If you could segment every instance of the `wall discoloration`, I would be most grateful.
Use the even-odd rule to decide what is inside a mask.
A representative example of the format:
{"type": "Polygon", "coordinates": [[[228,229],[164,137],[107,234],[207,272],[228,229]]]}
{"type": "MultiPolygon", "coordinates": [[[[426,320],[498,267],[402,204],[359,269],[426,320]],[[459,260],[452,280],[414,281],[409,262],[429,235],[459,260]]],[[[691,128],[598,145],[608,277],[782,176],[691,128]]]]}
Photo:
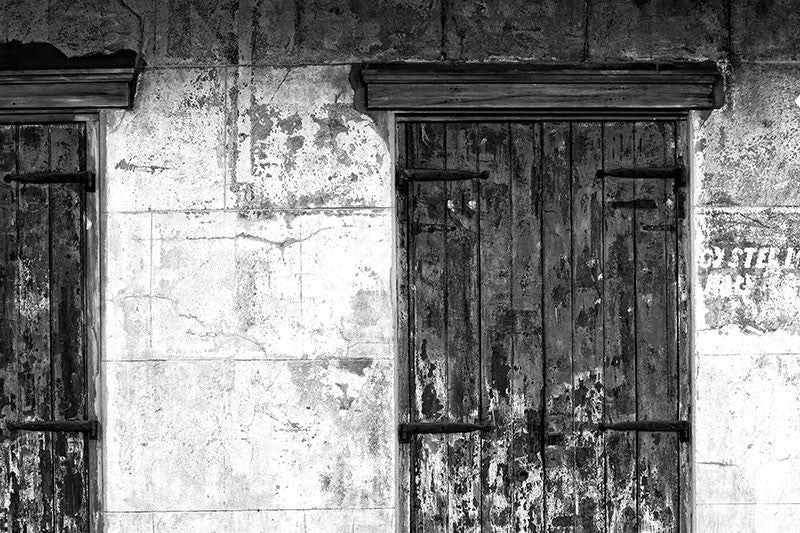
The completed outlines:
{"type": "Polygon", "coordinates": [[[146,70],[140,78],[136,104],[133,111],[108,113],[107,140],[107,166],[104,208],[109,211],[128,211],[183,209],[211,209],[224,207],[225,155],[225,70],[213,68],[146,70]]]}
{"type": "Polygon", "coordinates": [[[800,36],[796,30],[800,22],[800,13],[795,2],[791,0],[737,0],[731,3],[731,28],[732,52],[736,58],[747,60],[779,61],[784,60],[796,61],[800,59],[800,36]]]}
{"type": "Polygon", "coordinates": [[[115,401],[109,406],[106,468],[108,473],[107,508],[109,512],[210,509],[347,508],[381,508],[392,507],[390,427],[392,363],[384,360],[371,363],[360,376],[336,361],[228,361],[106,362],[107,392],[115,401]],[[180,395],[172,394],[176,387],[182,391],[180,395]]]}
{"type": "MultiPolygon", "coordinates": [[[[19,40],[23,42],[44,42],[54,44],[68,56],[78,56],[96,53],[110,53],[125,49],[141,51],[144,37],[139,8],[134,10],[123,0],[80,0],[73,2],[65,2],[57,0],[5,0],[2,5],[4,15],[0,23],[0,33],[4,41],[19,40]]],[[[132,4],[137,4],[140,0],[133,0],[132,4]]]]}
{"type": "MultiPolygon", "coordinates": [[[[390,206],[388,179],[390,160],[388,149],[372,121],[352,109],[353,93],[348,80],[349,69],[345,67],[310,67],[302,69],[253,68],[248,82],[253,89],[250,101],[233,110],[228,122],[232,130],[230,138],[237,141],[229,158],[231,198],[228,204],[239,209],[390,206]],[[250,128],[241,130],[236,115],[244,113],[250,117],[250,128]]],[[[241,79],[233,79],[231,91],[236,92],[241,79]]]]}
{"type": "MultiPolygon", "coordinates": [[[[110,531],[390,531],[393,518],[393,342],[391,279],[391,155],[385,136],[371,120],[353,110],[348,66],[323,63],[408,60],[533,61],[731,60],[727,106],[696,125],[695,160],[696,277],[694,281],[696,364],[697,530],[707,532],[793,530],[800,514],[800,506],[789,504],[800,460],[781,445],[800,436],[792,407],[800,389],[791,357],[798,343],[793,307],[798,295],[797,271],[785,265],[794,237],[800,194],[798,184],[798,11],[790,1],[666,2],[655,0],[566,2],[381,0],[377,2],[274,0],[113,0],[7,0],[0,26],[1,39],[52,43],[69,56],[126,49],[138,50],[146,62],[134,110],[106,113],[107,157],[103,196],[104,259],[103,310],[106,524],[110,531]],[[307,511],[318,502],[343,509],[307,511]],[[742,248],[742,260],[730,265],[735,248],[742,248]],[[746,248],[755,248],[747,267],[746,248]]],[[[583,380],[559,379],[547,402],[574,403],[577,423],[595,418],[600,395],[591,372],[583,380]]],[[[532,425],[541,413],[513,394],[515,384],[499,384],[515,411],[532,425]]],[[[446,394],[432,386],[422,408],[431,417],[442,416],[446,394]]],[[[518,473],[542,468],[519,459],[518,473]]],[[[474,495],[462,486],[465,507],[474,495]]]]}
{"type": "Polygon", "coordinates": [[[727,106],[713,113],[698,132],[695,147],[702,155],[702,184],[698,200],[703,204],[717,206],[737,205],[748,206],[800,206],[800,188],[796,185],[800,174],[800,115],[795,101],[800,93],[796,82],[800,77],[800,67],[793,65],[775,65],[743,64],[733,67],[729,88],[727,106]]]}
{"type": "Polygon", "coordinates": [[[800,345],[800,325],[797,320],[800,297],[800,241],[798,235],[800,220],[797,211],[760,209],[743,212],[730,212],[711,210],[700,218],[699,223],[704,236],[703,247],[699,250],[698,269],[699,285],[695,288],[702,297],[701,302],[702,313],[694,319],[703,352],[739,353],[744,345],[756,351],[797,352],[800,345]]]}
{"type": "Polygon", "coordinates": [[[444,56],[451,60],[499,60],[508,61],[511,57],[543,61],[580,61],[584,55],[585,11],[587,3],[582,0],[573,0],[558,3],[512,0],[501,2],[490,2],[471,0],[448,1],[445,16],[444,56]]]}
{"type": "Polygon", "coordinates": [[[727,45],[727,2],[723,0],[713,0],[698,2],[691,0],[598,0],[588,2],[590,6],[588,52],[590,60],[634,61],[649,60],[715,60],[723,56],[727,45]]]}
{"type": "Polygon", "coordinates": [[[796,407],[800,388],[800,363],[795,355],[737,355],[729,357],[705,357],[698,364],[698,382],[697,433],[695,454],[697,463],[697,484],[706,488],[696,494],[700,505],[732,503],[745,504],[771,503],[794,503],[800,486],[800,458],[795,437],[800,429],[800,416],[796,407]]]}
{"type": "Polygon", "coordinates": [[[319,63],[376,60],[438,59],[441,30],[439,20],[440,0],[354,0],[346,2],[335,0],[288,1],[283,0],[270,0],[258,3],[253,55],[257,62],[284,64],[288,61],[315,61],[319,63]]]}

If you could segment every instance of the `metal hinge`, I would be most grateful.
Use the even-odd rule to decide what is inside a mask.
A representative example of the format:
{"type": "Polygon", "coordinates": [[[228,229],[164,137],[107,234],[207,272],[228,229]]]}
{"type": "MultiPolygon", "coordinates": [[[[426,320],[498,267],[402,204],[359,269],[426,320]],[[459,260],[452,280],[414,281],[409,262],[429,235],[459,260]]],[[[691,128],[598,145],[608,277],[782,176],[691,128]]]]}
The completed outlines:
{"type": "Polygon", "coordinates": [[[466,181],[474,179],[487,179],[491,173],[484,171],[479,172],[460,170],[430,169],[409,168],[400,171],[398,175],[397,182],[398,188],[406,187],[407,183],[412,181],[423,182],[448,181],[466,181]]]}
{"type": "Polygon", "coordinates": [[[86,433],[91,440],[97,440],[99,432],[99,423],[95,420],[67,420],[63,421],[10,421],[6,422],[6,429],[10,431],[31,431],[54,432],[67,432],[86,433]]]}
{"type": "Polygon", "coordinates": [[[598,170],[596,174],[598,178],[613,177],[628,179],[674,179],[677,181],[683,181],[684,172],[682,166],[674,167],[652,167],[630,168],[621,168],[606,170],[598,170]]]}
{"type": "Polygon", "coordinates": [[[676,226],[669,224],[657,224],[653,225],[642,225],[641,228],[642,231],[651,232],[676,232],[676,226]]]}
{"type": "Polygon", "coordinates": [[[673,432],[678,433],[680,442],[691,442],[691,423],[687,421],[674,421],[650,420],[648,421],[633,421],[613,423],[602,423],[598,424],[598,430],[603,431],[619,431],[664,432],[673,432]]]}
{"type": "Polygon", "coordinates": [[[44,172],[17,174],[8,174],[2,179],[6,183],[16,182],[22,184],[52,184],[75,183],[84,185],[87,192],[95,192],[95,176],[94,172],[84,171],[82,172],[44,172]]]}
{"type": "Polygon", "coordinates": [[[438,434],[467,433],[479,431],[490,431],[494,426],[468,423],[401,423],[398,428],[399,443],[410,443],[413,435],[418,434],[438,434]]]}
{"type": "Polygon", "coordinates": [[[641,209],[657,209],[657,204],[654,200],[650,199],[633,199],[635,200],[623,201],[611,201],[609,204],[611,208],[616,209],[624,208],[641,209]]]}

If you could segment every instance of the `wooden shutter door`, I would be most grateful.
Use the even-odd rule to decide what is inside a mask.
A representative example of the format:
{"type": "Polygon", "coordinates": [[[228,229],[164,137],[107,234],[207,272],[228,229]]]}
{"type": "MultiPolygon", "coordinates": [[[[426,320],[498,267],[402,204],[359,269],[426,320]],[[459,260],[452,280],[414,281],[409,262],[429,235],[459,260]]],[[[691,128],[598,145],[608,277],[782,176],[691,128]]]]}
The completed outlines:
{"type": "Polygon", "coordinates": [[[0,184],[0,300],[2,307],[0,342],[0,419],[2,423],[2,456],[0,460],[1,530],[12,532],[88,532],[87,404],[86,399],[85,317],[85,186],[75,183],[40,183],[54,179],[51,173],[74,173],[86,170],[86,129],[82,123],[62,124],[0,125],[0,175],[16,177],[0,184]]]}
{"type": "Polygon", "coordinates": [[[485,122],[400,122],[398,172],[401,260],[401,349],[409,358],[401,372],[409,389],[401,399],[400,441],[409,445],[403,458],[408,492],[407,527],[412,531],[648,532],[687,531],[688,371],[685,341],[686,303],[678,284],[683,257],[679,244],[682,173],[677,170],[681,122],[485,122]]]}

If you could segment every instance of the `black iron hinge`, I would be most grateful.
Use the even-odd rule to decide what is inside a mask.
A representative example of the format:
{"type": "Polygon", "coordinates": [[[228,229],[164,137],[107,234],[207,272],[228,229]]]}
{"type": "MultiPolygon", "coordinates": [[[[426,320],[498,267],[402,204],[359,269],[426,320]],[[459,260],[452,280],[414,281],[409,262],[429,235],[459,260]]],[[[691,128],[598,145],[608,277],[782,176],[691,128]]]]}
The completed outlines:
{"type": "Polygon", "coordinates": [[[413,435],[418,434],[438,434],[467,433],[479,431],[489,431],[494,428],[490,425],[486,425],[467,423],[401,423],[398,428],[399,443],[410,443],[413,435]]]}
{"type": "Polygon", "coordinates": [[[680,442],[691,442],[691,423],[687,421],[674,421],[650,420],[648,421],[633,421],[613,423],[602,423],[598,424],[598,430],[603,431],[625,431],[648,432],[673,432],[678,434],[680,442]]]}
{"type": "Polygon", "coordinates": [[[2,179],[6,183],[10,183],[15,182],[21,184],[52,184],[73,183],[82,184],[87,192],[95,192],[95,176],[94,172],[85,171],[81,172],[45,172],[14,174],[8,174],[2,179]]]}
{"type": "Polygon", "coordinates": [[[63,432],[86,433],[91,440],[97,440],[99,432],[99,424],[97,420],[66,420],[62,421],[8,421],[5,428],[10,431],[26,431],[49,432],[63,432]]]}
{"type": "MultiPolygon", "coordinates": [[[[676,203],[676,215],[679,220],[686,218],[686,210],[688,177],[686,168],[681,164],[677,166],[665,167],[618,168],[607,170],[598,170],[596,174],[598,179],[609,177],[613,177],[627,179],[655,179],[674,180],[674,187],[676,203]]],[[[679,163],[683,162],[679,158],[679,163]]]]}
{"type": "Polygon", "coordinates": [[[407,168],[400,171],[397,177],[397,188],[405,188],[409,182],[462,181],[466,181],[474,179],[487,179],[490,174],[487,170],[479,172],[460,170],[408,168],[407,168]]]}

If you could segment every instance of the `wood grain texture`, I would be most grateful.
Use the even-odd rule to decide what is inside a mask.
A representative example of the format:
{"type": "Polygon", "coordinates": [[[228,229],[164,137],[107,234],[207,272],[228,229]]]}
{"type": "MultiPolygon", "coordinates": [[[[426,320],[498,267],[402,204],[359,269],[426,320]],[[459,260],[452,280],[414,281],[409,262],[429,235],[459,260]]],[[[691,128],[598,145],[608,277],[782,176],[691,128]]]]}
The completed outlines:
{"type": "Polygon", "coordinates": [[[373,83],[368,86],[368,107],[372,109],[413,110],[469,110],[475,108],[497,110],[520,109],[656,109],[710,109],[715,107],[712,86],[706,85],[657,83],[637,85],[625,85],[609,83],[576,84],[568,83],[528,84],[504,83],[430,83],[419,82],[410,84],[373,83]]]}
{"type": "MultiPolygon", "coordinates": [[[[18,332],[15,350],[19,383],[18,392],[17,417],[21,420],[49,420],[52,415],[52,388],[50,360],[50,270],[49,239],[50,228],[49,211],[49,188],[45,185],[24,185],[19,187],[17,220],[19,253],[18,270],[18,332]]],[[[51,434],[21,432],[15,437],[19,446],[17,470],[21,476],[20,491],[21,513],[19,524],[32,530],[51,530],[53,522],[53,475],[51,434]]],[[[19,132],[18,166],[20,173],[45,171],[49,169],[49,134],[47,126],[21,126],[19,132]]]]}
{"type": "MultiPolygon", "coordinates": [[[[4,404],[1,415],[7,420],[32,421],[86,419],[85,304],[84,300],[85,274],[83,191],[76,185],[3,185],[1,198],[4,223],[2,266],[4,340],[0,369],[3,379],[4,404]]],[[[84,435],[20,430],[6,435],[4,441],[3,494],[9,504],[0,515],[0,520],[8,531],[53,531],[88,532],[88,487],[86,453],[87,443],[84,435]]],[[[85,168],[83,126],[79,124],[61,125],[2,125],[2,169],[16,172],[75,171],[85,168]]]]}
{"type": "Polygon", "coordinates": [[[599,423],[686,420],[689,383],[682,375],[688,364],[685,346],[687,303],[681,289],[679,233],[657,229],[676,223],[675,192],[670,179],[599,176],[598,169],[674,166],[678,139],[674,121],[602,122],[470,122],[406,123],[406,166],[489,172],[485,179],[409,183],[408,203],[409,341],[414,347],[409,368],[412,420],[491,424],[490,432],[417,437],[411,460],[412,531],[530,531],[597,532],[676,531],[681,520],[686,527],[688,445],[679,445],[676,433],[599,427],[599,423]],[[657,209],[643,209],[633,200],[646,200],[657,209]]]}
{"type": "Polygon", "coordinates": [[[543,309],[545,357],[544,373],[546,410],[545,423],[546,454],[545,459],[545,488],[546,500],[545,531],[557,533],[573,531],[575,489],[573,472],[574,458],[572,367],[572,282],[570,140],[570,124],[566,122],[542,124],[543,223],[545,227],[542,248],[544,270],[543,275],[544,288],[543,309]]]}
{"type": "Polygon", "coordinates": [[[513,336],[513,362],[511,384],[511,403],[512,431],[509,455],[510,466],[511,500],[513,508],[512,532],[543,532],[544,479],[541,431],[543,416],[542,394],[543,382],[542,282],[541,236],[542,228],[541,124],[509,124],[511,172],[512,222],[511,244],[512,248],[511,289],[512,306],[514,313],[513,336]]]}
{"type": "MultiPolygon", "coordinates": [[[[395,179],[395,194],[397,238],[396,286],[398,298],[397,315],[397,340],[398,362],[397,379],[401,385],[398,395],[398,423],[406,423],[412,421],[413,389],[411,385],[414,378],[412,371],[414,364],[414,355],[410,320],[413,313],[410,308],[410,239],[409,235],[410,223],[408,189],[400,183],[399,172],[395,179]]],[[[413,447],[400,447],[398,458],[398,471],[400,495],[399,526],[401,530],[412,531],[411,520],[412,508],[413,478],[412,474],[413,456],[413,447]]],[[[396,134],[395,158],[397,170],[407,167],[408,136],[406,131],[412,127],[406,123],[398,123],[395,130],[396,134]]]]}
{"type": "Polygon", "coordinates": [[[575,532],[597,533],[605,530],[603,500],[604,478],[603,435],[597,431],[597,424],[602,420],[604,387],[603,370],[603,282],[601,274],[603,270],[603,184],[596,171],[602,167],[602,126],[598,123],[571,123],[572,181],[572,251],[574,259],[572,267],[573,289],[572,327],[573,335],[573,413],[575,457],[574,470],[577,512],[574,524],[575,532]]]}
{"type": "MultiPolygon", "coordinates": [[[[416,421],[427,422],[445,420],[447,413],[447,363],[446,342],[445,271],[446,263],[445,236],[447,189],[443,182],[413,182],[409,185],[411,202],[410,247],[412,308],[414,312],[413,322],[414,362],[414,409],[416,421]]],[[[417,531],[447,531],[449,526],[448,445],[446,436],[434,435],[419,435],[415,441],[414,474],[415,496],[413,524],[417,531]]],[[[443,124],[416,124],[409,127],[409,163],[416,168],[442,169],[445,165],[445,129],[443,124]]]]}
{"type": "Polygon", "coordinates": [[[127,108],[132,104],[134,82],[137,74],[133,68],[114,68],[110,69],[60,69],[50,70],[4,71],[0,72],[0,110],[61,110],[78,109],[127,108]]]}
{"type": "MultiPolygon", "coordinates": [[[[445,296],[447,313],[446,334],[448,417],[449,422],[482,423],[480,409],[480,379],[479,252],[479,183],[474,180],[446,181],[447,198],[444,234],[446,262],[445,296]]],[[[481,433],[465,433],[449,436],[448,441],[450,531],[461,532],[480,531],[481,491],[480,465],[481,459],[481,433]]],[[[477,127],[469,124],[445,124],[446,169],[476,171],[478,159],[477,127]]]]}
{"type": "MultiPolygon", "coordinates": [[[[640,179],[635,182],[636,198],[652,198],[658,203],[658,209],[637,211],[634,232],[636,255],[636,269],[637,411],[639,420],[669,420],[677,417],[677,363],[674,333],[674,305],[676,277],[674,244],[670,238],[671,232],[642,231],[645,225],[674,224],[674,210],[667,207],[667,190],[672,190],[673,180],[640,179]]],[[[653,433],[641,432],[638,437],[638,446],[639,524],[642,531],[678,531],[678,436],[674,433],[653,433]]],[[[645,122],[635,124],[635,166],[640,167],[674,165],[675,138],[672,123],[645,122]]]]}
{"type": "Polygon", "coordinates": [[[409,64],[370,65],[361,72],[367,87],[367,106],[372,109],[410,110],[437,109],[445,110],[560,109],[604,110],[613,109],[710,109],[722,106],[719,96],[722,80],[716,64],[704,63],[665,65],[642,64],[635,67],[628,65],[582,65],[574,67],[559,65],[474,65],[409,64]]]}
{"type": "Polygon", "coordinates": [[[508,126],[503,124],[481,124],[478,135],[480,140],[479,171],[489,171],[489,178],[481,182],[480,190],[481,338],[481,358],[484,382],[482,403],[489,423],[493,426],[492,432],[485,434],[482,452],[483,505],[484,531],[508,531],[511,525],[512,510],[510,489],[509,446],[512,428],[510,397],[512,353],[512,333],[514,321],[511,299],[511,194],[508,126]]]}
{"type": "MultiPolygon", "coordinates": [[[[611,201],[626,201],[634,199],[634,184],[632,180],[605,178],[604,183],[606,205],[604,211],[604,321],[605,337],[604,366],[605,388],[605,422],[636,421],[635,298],[635,256],[633,228],[636,215],[635,210],[609,208],[611,201]]],[[[636,472],[637,438],[635,432],[609,432],[606,436],[605,450],[606,460],[606,530],[610,533],[632,533],[637,531],[637,501],[638,490],[636,472]]],[[[634,166],[634,124],[621,122],[604,124],[604,169],[634,166]]]]}
{"type": "MultiPolygon", "coordinates": [[[[18,387],[15,356],[15,350],[17,335],[17,300],[16,296],[17,264],[17,238],[16,209],[17,204],[16,189],[11,185],[0,181],[0,291],[2,319],[0,323],[0,383],[2,383],[0,412],[3,419],[16,418],[17,391],[18,387]]],[[[2,455],[0,459],[0,495],[6,504],[4,512],[0,513],[0,531],[14,531],[15,517],[20,516],[20,503],[19,496],[20,482],[17,458],[17,447],[14,440],[6,438],[8,434],[4,432],[0,447],[2,455]]],[[[0,173],[15,172],[17,163],[17,127],[0,124],[0,173]]]]}
{"type": "MultiPolygon", "coordinates": [[[[689,199],[688,184],[685,184],[675,192],[675,201],[683,204],[684,218],[676,221],[677,231],[675,241],[677,269],[676,320],[676,343],[678,367],[678,420],[692,420],[691,393],[692,379],[691,352],[689,344],[690,334],[690,289],[689,285],[690,237],[690,220],[688,214],[689,199]]],[[[693,503],[691,489],[692,474],[691,470],[692,460],[690,443],[681,443],[680,447],[679,460],[679,481],[681,513],[681,520],[678,531],[688,532],[692,531],[692,513],[693,503]]],[[[676,163],[688,169],[690,165],[688,151],[688,129],[685,121],[677,121],[676,126],[676,163]]]]}
{"type": "MultiPolygon", "coordinates": [[[[50,277],[51,307],[51,356],[54,420],[86,419],[86,373],[84,307],[84,245],[83,238],[84,202],[82,186],[75,184],[50,185],[51,234],[50,241],[51,267],[50,277]]],[[[87,439],[80,433],[53,433],[54,499],[54,518],[56,531],[80,532],[88,530],[87,439]]],[[[84,127],[80,124],[50,126],[51,152],[51,170],[62,172],[78,171],[85,167],[84,140],[84,127]]]]}

